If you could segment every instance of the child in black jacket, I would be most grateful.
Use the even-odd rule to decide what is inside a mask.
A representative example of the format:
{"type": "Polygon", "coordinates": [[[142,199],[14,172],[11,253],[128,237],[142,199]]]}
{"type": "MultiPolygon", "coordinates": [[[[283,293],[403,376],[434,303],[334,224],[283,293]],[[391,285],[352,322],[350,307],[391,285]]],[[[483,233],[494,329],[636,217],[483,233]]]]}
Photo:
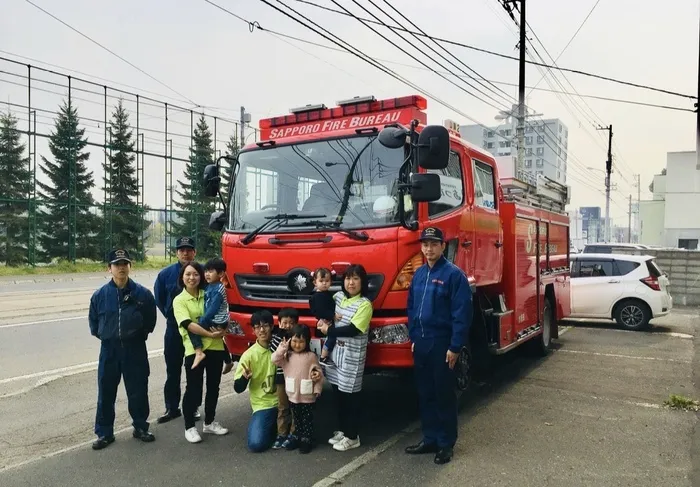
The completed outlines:
{"type": "MultiPolygon", "coordinates": [[[[315,288],[309,300],[310,311],[317,320],[323,320],[332,325],[335,321],[335,310],[336,304],[333,297],[334,293],[330,290],[332,274],[330,270],[326,268],[318,268],[313,275],[315,288]]],[[[328,337],[325,342],[321,352],[320,363],[325,364],[330,363],[329,355],[335,345],[336,340],[335,337],[328,337]]]]}

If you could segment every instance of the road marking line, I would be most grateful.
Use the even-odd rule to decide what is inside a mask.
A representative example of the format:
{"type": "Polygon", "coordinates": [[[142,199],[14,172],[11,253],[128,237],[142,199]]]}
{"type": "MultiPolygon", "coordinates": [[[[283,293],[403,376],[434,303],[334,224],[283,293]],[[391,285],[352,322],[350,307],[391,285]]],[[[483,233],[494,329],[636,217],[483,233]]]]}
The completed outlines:
{"type": "Polygon", "coordinates": [[[11,324],[6,324],[0,325],[0,329],[8,328],[21,327],[39,324],[68,321],[72,320],[85,319],[89,318],[86,316],[76,316],[74,317],[69,317],[59,318],[47,320],[43,320],[28,322],[19,323],[11,324]]]}
{"type": "Polygon", "coordinates": [[[347,464],[315,483],[312,487],[328,487],[342,483],[342,480],[347,477],[355,471],[374,460],[382,453],[391,447],[404,437],[420,429],[420,422],[415,422],[410,425],[387,440],[356,458],[347,464]]]}
{"type": "MultiPolygon", "coordinates": [[[[24,466],[35,462],[39,460],[47,459],[65,453],[93,444],[94,439],[90,440],[86,441],[66,447],[56,451],[31,458],[18,463],[0,467],[0,472],[4,472],[24,466]]],[[[134,428],[130,425],[114,431],[114,435],[117,436],[134,428]]],[[[233,393],[228,393],[219,396],[219,400],[225,399],[236,394],[233,393]]]]}
{"type": "MultiPolygon", "coordinates": [[[[55,369],[19,376],[2,379],[0,381],[0,385],[14,382],[24,380],[55,375],[61,378],[97,369],[98,361],[86,363],[55,369]]],[[[164,349],[159,349],[148,352],[148,357],[151,358],[163,352],[164,349]]]]}
{"type": "Polygon", "coordinates": [[[654,357],[633,356],[620,354],[612,354],[608,353],[594,352],[579,350],[559,349],[558,352],[572,353],[592,355],[597,356],[601,356],[615,358],[623,358],[639,360],[660,361],[691,364],[691,361],[687,360],[670,359],[654,357]]]}

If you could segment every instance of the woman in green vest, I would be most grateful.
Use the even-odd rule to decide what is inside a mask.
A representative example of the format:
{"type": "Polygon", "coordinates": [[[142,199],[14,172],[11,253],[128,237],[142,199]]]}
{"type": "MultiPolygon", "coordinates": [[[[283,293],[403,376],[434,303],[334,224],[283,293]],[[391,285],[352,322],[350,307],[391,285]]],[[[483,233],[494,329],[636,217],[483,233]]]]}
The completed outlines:
{"type": "Polygon", "coordinates": [[[182,267],[177,284],[184,290],[173,300],[173,311],[183,343],[185,351],[186,388],[182,406],[185,425],[185,437],[191,444],[203,441],[195,425],[195,412],[202,402],[204,375],[206,371],[205,417],[203,433],[222,435],[228,434],[228,430],[215,421],[214,422],[224,361],[226,353],[223,340],[225,331],[216,329],[210,331],[200,326],[197,322],[204,313],[204,288],[206,284],[203,266],[195,261],[182,267]],[[205,355],[204,361],[196,368],[192,368],[195,356],[195,350],[190,340],[188,332],[202,336],[202,349],[205,355]]]}

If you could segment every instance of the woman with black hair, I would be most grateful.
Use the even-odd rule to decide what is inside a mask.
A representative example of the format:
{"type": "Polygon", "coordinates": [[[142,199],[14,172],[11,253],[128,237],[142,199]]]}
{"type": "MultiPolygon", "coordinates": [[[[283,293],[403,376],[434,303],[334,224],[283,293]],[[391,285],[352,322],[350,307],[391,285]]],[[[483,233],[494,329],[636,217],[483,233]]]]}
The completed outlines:
{"type": "Polygon", "coordinates": [[[205,401],[205,417],[203,432],[218,435],[225,435],[229,431],[214,420],[219,394],[219,389],[226,352],[223,339],[226,330],[215,328],[210,331],[200,326],[197,321],[204,313],[205,288],[206,284],[203,266],[195,261],[182,266],[178,282],[183,291],[173,299],[173,311],[183,343],[185,351],[186,388],[182,406],[185,423],[185,437],[191,444],[203,441],[195,425],[195,413],[202,400],[204,376],[205,370],[207,387],[205,401]],[[195,350],[191,342],[188,332],[193,333],[202,337],[202,349],[206,357],[203,367],[192,368],[195,357],[195,350]]]}
{"type": "Polygon", "coordinates": [[[360,439],[358,434],[357,407],[357,394],[361,391],[363,378],[370,321],[373,313],[372,303],[367,297],[369,284],[366,270],[359,264],[353,264],[348,267],[343,276],[343,290],[335,294],[336,312],[342,318],[331,325],[320,319],[316,328],[327,337],[337,337],[337,342],[331,353],[332,363],[327,364],[325,368],[327,380],[331,383],[335,394],[340,428],[328,441],[338,452],[360,447],[360,439]]]}

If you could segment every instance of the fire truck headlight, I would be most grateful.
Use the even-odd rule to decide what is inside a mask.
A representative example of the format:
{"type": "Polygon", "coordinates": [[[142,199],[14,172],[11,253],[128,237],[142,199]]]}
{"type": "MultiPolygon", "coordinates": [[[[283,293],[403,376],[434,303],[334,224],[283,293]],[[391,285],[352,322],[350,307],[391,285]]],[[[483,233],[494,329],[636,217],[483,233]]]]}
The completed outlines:
{"type": "Polygon", "coordinates": [[[406,324],[394,324],[370,329],[369,339],[370,343],[381,344],[400,344],[409,342],[408,328],[406,324]]]}
{"type": "Polygon", "coordinates": [[[412,279],[415,272],[423,263],[423,255],[419,253],[410,258],[403,266],[397,276],[391,288],[392,291],[405,290],[409,288],[412,279]]]}

